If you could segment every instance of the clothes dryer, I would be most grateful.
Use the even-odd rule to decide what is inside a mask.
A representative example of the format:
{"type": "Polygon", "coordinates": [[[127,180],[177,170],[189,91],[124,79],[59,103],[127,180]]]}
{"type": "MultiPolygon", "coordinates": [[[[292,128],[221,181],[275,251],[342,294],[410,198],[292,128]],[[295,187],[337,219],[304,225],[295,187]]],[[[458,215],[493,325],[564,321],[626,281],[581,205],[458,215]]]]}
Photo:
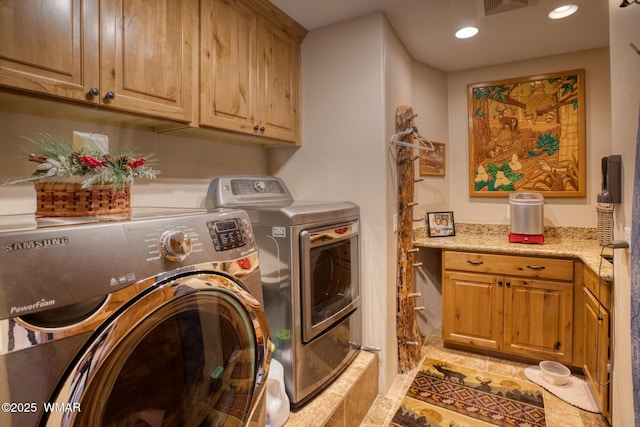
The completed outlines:
{"type": "Polygon", "coordinates": [[[283,365],[286,390],[293,408],[302,406],[323,390],[346,369],[362,347],[362,332],[360,266],[361,227],[359,206],[349,201],[295,201],[282,179],[278,177],[253,175],[232,175],[218,177],[211,181],[205,203],[207,207],[241,208],[248,213],[258,243],[266,314],[275,338],[274,358],[283,365]]]}
{"type": "Polygon", "coordinates": [[[0,404],[0,425],[7,427],[58,426],[173,426],[246,425],[251,419],[264,425],[264,387],[269,369],[271,338],[263,308],[259,265],[254,235],[247,214],[240,210],[178,210],[134,209],[133,214],[65,219],[22,216],[0,217],[0,404]]]}

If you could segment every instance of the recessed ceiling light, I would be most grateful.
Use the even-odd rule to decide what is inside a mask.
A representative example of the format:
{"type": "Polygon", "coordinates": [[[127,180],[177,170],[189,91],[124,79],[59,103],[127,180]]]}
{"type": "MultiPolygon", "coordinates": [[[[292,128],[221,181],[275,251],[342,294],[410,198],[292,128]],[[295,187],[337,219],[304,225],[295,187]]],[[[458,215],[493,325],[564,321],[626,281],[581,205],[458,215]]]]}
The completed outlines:
{"type": "Polygon", "coordinates": [[[469,38],[474,36],[479,32],[478,28],[474,27],[465,27],[455,32],[455,36],[460,39],[464,39],[469,38]]]}
{"type": "Polygon", "coordinates": [[[569,16],[573,14],[578,10],[578,5],[569,4],[558,7],[550,12],[547,16],[551,19],[561,19],[569,16]]]}

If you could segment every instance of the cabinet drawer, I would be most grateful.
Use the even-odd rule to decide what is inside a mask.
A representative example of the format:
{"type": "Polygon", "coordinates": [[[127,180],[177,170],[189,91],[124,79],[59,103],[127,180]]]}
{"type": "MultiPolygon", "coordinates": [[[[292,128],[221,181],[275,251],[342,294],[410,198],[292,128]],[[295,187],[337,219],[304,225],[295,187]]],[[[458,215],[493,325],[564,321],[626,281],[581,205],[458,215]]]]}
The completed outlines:
{"type": "Polygon", "coordinates": [[[464,271],[529,277],[560,280],[573,280],[573,261],[565,259],[489,254],[467,252],[445,251],[443,258],[443,265],[446,270],[457,270],[464,271]]]}
{"type": "Polygon", "coordinates": [[[610,311],[611,309],[611,282],[604,280],[600,280],[599,276],[590,268],[586,266],[583,267],[584,286],[591,292],[592,296],[602,304],[604,308],[610,311]]]}

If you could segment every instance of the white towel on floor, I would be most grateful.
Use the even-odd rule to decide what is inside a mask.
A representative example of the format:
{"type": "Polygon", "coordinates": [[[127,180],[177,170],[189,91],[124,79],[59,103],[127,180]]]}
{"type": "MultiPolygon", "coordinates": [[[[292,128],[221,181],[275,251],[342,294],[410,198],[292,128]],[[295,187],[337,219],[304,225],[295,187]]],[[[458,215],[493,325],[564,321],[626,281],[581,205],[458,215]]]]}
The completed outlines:
{"type": "Polygon", "coordinates": [[[561,399],[574,406],[587,411],[597,413],[601,412],[588,384],[585,380],[578,378],[573,375],[569,377],[569,381],[563,385],[555,385],[551,384],[544,379],[539,366],[530,366],[524,369],[524,375],[531,381],[541,386],[561,399]]]}

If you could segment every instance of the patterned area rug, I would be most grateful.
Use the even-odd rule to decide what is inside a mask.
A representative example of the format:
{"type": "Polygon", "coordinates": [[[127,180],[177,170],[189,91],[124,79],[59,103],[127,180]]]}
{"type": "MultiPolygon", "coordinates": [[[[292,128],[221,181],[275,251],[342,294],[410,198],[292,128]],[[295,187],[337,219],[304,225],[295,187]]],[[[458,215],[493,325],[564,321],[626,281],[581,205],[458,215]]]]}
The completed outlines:
{"type": "Polygon", "coordinates": [[[432,359],[426,359],[417,374],[390,425],[400,427],[491,426],[545,427],[545,415],[542,388],[535,384],[432,359]]]}

